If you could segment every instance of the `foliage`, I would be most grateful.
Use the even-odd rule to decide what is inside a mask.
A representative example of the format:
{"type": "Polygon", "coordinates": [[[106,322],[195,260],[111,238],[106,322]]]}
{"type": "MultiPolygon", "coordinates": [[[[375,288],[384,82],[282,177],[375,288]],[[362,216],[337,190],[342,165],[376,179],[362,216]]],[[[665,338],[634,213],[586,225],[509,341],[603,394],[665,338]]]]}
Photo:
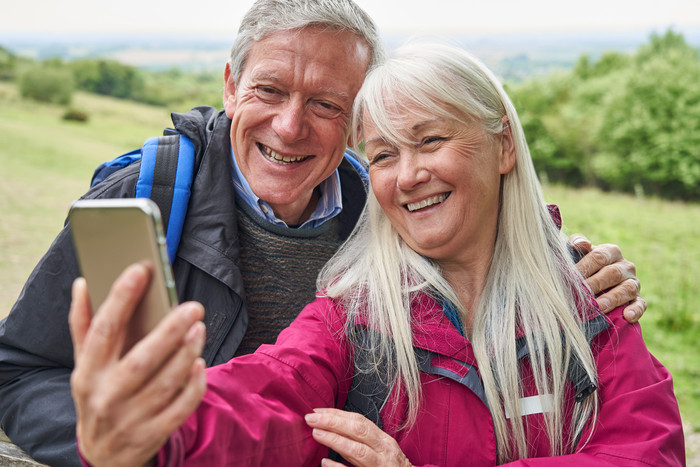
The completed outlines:
{"type": "Polygon", "coordinates": [[[14,79],[16,70],[16,64],[18,59],[16,55],[11,52],[3,47],[0,47],[0,81],[6,81],[14,79]]]}
{"type": "Polygon", "coordinates": [[[75,87],[73,76],[58,60],[54,59],[39,63],[25,70],[19,77],[19,86],[22,97],[32,99],[40,102],[53,103],[65,105],[70,104],[75,87]]]}
{"type": "Polygon", "coordinates": [[[84,59],[72,62],[68,64],[75,77],[78,88],[88,92],[121,98],[131,98],[143,94],[144,84],[143,76],[137,69],[128,65],[124,65],[112,60],[94,60],[84,59]]]}
{"type": "Polygon", "coordinates": [[[67,110],[62,116],[63,120],[82,122],[87,122],[89,118],[89,114],[84,111],[72,108],[67,110]]]}
{"type": "Polygon", "coordinates": [[[589,185],[628,192],[652,194],[674,199],[700,200],[700,79],[700,58],[697,51],[687,44],[682,35],[669,30],[663,35],[652,34],[648,43],[631,56],[609,51],[593,63],[588,56],[582,56],[571,71],[532,80],[514,87],[510,93],[520,113],[535,164],[539,172],[549,180],[576,186],[589,185]]]}

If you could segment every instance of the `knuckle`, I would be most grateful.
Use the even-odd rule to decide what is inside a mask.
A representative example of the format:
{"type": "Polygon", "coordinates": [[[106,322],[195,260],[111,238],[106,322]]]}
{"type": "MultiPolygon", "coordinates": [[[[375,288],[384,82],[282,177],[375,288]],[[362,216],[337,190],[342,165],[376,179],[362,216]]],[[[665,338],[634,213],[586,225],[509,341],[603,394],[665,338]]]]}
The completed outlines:
{"type": "Polygon", "coordinates": [[[354,443],[350,448],[351,453],[351,457],[358,460],[364,460],[369,458],[371,454],[371,450],[367,445],[360,443],[354,443]]]}
{"type": "Polygon", "coordinates": [[[89,399],[88,404],[88,410],[92,413],[94,417],[98,419],[103,418],[109,413],[110,409],[113,405],[111,398],[107,395],[103,394],[95,394],[89,399]]]}
{"type": "Polygon", "coordinates": [[[628,296],[630,301],[637,297],[638,291],[638,287],[637,283],[638,282],[631,278],[626,280],[622,284],[625,295],[628,296]]]}
{"type": "Polygon", "coordinates": [[[352,424],[352,431],[357,434],[358,437],[364,438],[368,437],[371,433],[371,428],[368,423],[366,423],[362,420],[354,420],[352,424]]]}
{"type": "Polygon", "coordinates": [[[111,340],[115,336],[117,332],[117,328],[116,324],[106,319],[95,319],[92,324],[91,329],[92,333],[98,337],[107,340],[111,340]]]}
{"type": "Polygon", "coordinates": [[[625,271],[622,266],[618,263],[616,263],[612,265],[612,269],[610,269],[611,275],[611,279],[615,281],[617,283],[622,283],[626,278],[625,271]]]}
{"type": "Polygon", "coordinates": [[[604,246],[599,246],[592,250],[590,254],[593,261],[596,265],[601,266],[605,265],[610,264],[609,256],[607,252],[604,248],[604,246]]]}
{"type": "Polygon", "coordinates": [[[88,388],[89,386],[83,377],[81,372],[79,370],[75,370],[71,375],[70,382],[73,394],[78,398],[84,398],[88,392],[88,388]]]}
{"type": "Polygon", "coordinates": [[[121,364],[123,365],[124,374],[133,376],[134,377],[142,377],[150,373],[152,366],[150,360],[143,358],[136,357],[132,354],[127,354],[122,360],[121,364]]]}

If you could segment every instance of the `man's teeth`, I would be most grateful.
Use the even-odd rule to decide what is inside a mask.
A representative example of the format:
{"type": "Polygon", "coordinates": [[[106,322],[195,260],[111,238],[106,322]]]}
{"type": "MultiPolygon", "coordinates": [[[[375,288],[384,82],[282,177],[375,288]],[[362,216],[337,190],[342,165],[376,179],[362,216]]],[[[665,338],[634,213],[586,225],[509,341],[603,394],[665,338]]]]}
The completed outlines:
{"type": "Polygon", "coordinates": [[[408,203],[407,206],[408,210],[412,212],[429,206],[443,202],[447,198],[447,194],[440,194],[423,200],[419,202],[413,203],[408,203]]]}
{"type": "Polygon", "coordinates": [[[283,156],[279,154],[273,150],[265,146],[262,146],[263,151],[266,156],[270,159],[276,161],[274,162],[289,164],[302,161],[306,159],[306,156],[299,156],[295,157],[287,156],[283,156]]]}

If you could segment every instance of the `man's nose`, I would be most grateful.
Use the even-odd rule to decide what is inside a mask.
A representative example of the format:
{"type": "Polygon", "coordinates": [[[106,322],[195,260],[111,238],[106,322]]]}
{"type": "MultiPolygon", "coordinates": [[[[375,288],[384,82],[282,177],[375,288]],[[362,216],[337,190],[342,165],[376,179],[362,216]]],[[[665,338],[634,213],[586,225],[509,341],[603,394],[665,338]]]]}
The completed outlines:
{"type": "Polygon", "coordinates": [[[309,130],[308,125],[306,107],[302,101],[295,99],[290,99],[278,108],[278,112],[273,121],[273,129],[283,142],[288,143],[293,143],[308,137],[309,130]]]}

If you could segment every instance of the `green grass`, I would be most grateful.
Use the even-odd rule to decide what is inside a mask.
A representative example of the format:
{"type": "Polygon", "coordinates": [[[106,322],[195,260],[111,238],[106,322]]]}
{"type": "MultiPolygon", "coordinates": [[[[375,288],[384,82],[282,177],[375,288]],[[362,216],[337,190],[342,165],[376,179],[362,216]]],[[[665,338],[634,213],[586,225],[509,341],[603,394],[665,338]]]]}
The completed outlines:
{"type": "Polygon", "coordinates": [[[140,146],[147,137],[157,135],[171,122],[165,110],[118,100],[77,93],[72,106],[90,113],[90,120],[84,124],[61,120],[65,108],[40,104],[20,99],[14,86],[7,83],[0,83],[0,171],[3,179],[0,185],[0,210],[2,217],[0,224],[0,317],[4,316],[9,310],[31,270],[61,228],[71,202],[87,190],[93,170],[102,162],[140,146]]]}
{"type": "MultiPolygon", "coordinates": [[[[89,112],[91,118],[87,124],[66,122],[61,119],[64,109],[20,100],[13,86],[0,82],[0,170],[3,180],[0,186],[0,318],[8,312],[28,275],[61,227],[71,202],[86,191],[93,170],[100,163],[141,145],[147,137],[159,134],[171,122],[165,110],[107,98],[77,94],[73,107],[89,112]]],[[[700,430],[700,321],[696,309],[700,301],[700,206],[605,193],[595,190],[578,190],[548,185],[545,189],[547,202],[559,204],[568,233],[582,232],[594,243],[611,242],[621,246],[624,256],[635,263],[642,283],[642,294],[650,305],[642,321],[645,338],[653,354],[671,370],[684,421],[696,430],[700,430]]]]}
{"type": "Polygon", "coordinates": [[[617,243],[621,248],[624,256],[635,263],[642,286],[642,295],[649,305],[641,322],[644,338],[651,352],[670,370],[674,380],[674,386],[684,419],[695,431],[700,430],[700,316],[697,309],[700,297],[700,205],[639,198],[625,195],[606,193],[590,189],[577,190],[556,186],[549,186],[544,189],[547,201],[560,205],[564,224],[569,233],[583,233],[594,243],[617,243]]]}

